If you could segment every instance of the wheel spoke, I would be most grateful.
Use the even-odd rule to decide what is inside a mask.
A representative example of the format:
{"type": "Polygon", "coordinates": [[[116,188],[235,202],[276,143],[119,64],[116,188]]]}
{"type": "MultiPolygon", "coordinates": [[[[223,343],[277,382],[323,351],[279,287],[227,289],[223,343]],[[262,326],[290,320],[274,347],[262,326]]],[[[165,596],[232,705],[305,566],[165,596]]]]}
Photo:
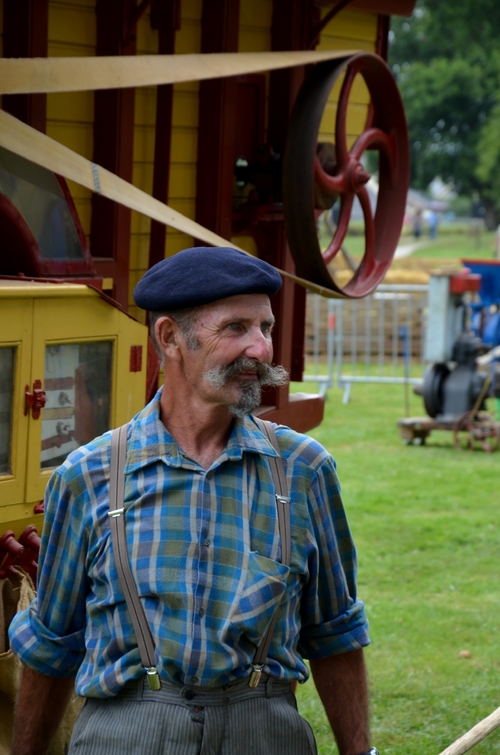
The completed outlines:
{"type": "Polygon", "coordinates": [[[370,128],[361,134],[357,139],[352,148],[350,153],[355,159],[359,160],[364,151],[370,147],[382,150],[387,157],[389,161],[392,170],[395,166],[396,146],[393,134],[388,134],[380,129],[376,128],[370,128]]]}
{"type": "Polygon", "coordinates": [[[314,171],[314,179],[321,190],[328,194],[339,194],[345,192],[345,175],[343,171],[340,175],[331,176],[324,171],[318,158],[315,156],[314,171]]]}
{"type": "Polygon", "coordinates": [[[335,140],[337,160],[337,164],[341,170],[347,165],[349,158],[349,154],[347,146],[347,132],[346,125],[348,102],[353,83],[358,71],[358,67],[354,65],[350,65],[347,69],[341,90],[337,106],[337,112],[335,134],[335,140]]]}
{"type": "Polygon", "coordinates": [[[467,412],[459,418],[455,425],[454,432],[454,444],[457,449],[474,451],[473,417],[475,416],[475,412],[467,412]]]}
{"type": "Polygon", "coordinates": [[[374,288],[371,283],[372,277],[376,267],[375,258],[375,225],[368,192],[364,185],[356,192],[361,205],[364,217],[365,229],[365,251],[362,259],[354,275],[344,290],[350,294],[354,292],[362,296],[366,295],[374,288]]]}
{"type": "Polygon", "coordinates": [[[364,217],[365,231],[365,251],[360,268],[362,265],[364,272],[368,267],[370,271],[374,264],[375,242],[375,226],[369,195],[365,185],[358,191],[357,195],[361,205],[364,217]]]}
{"type": "Polygon", "coordinates": [[[332,260],[341,248],[347,232],[354,199],[354,194],[343,194],[341,201],[341,206],[338,225],[333,238],[326,250],[323,253],[323,259],[326,265],[332,260]]]}

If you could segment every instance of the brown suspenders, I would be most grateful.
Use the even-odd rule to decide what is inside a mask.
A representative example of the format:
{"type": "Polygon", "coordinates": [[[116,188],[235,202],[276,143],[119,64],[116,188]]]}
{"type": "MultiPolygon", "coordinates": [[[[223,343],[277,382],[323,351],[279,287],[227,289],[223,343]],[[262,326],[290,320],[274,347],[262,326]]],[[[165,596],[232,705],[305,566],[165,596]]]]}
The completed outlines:
{"type": "MultiPolygon", "coordinates": [[[[155,664],[155,644],[136,587],[130,567],[127,548],[123,502],[124,498],[125,478],[124,473],[126,457],[128,424],[114,430],[112,434],[111,447],[109,502],[110,527],[117,572],[136,635],[142,664],[147,675],[148,683],[151,689],[156,690],[160,689],[160,679],[155,664]]],[[[283,463],[280,450],[272,423],[255,418],[260,429],[279,453],[279,457],[269,457],[275,492],[279,530],[281,545],[281,562],[288,566],[290,562],[291,541],[290,530],[290,502],[283,463]]],[[[252,665],[252,672],[249,679],[249,686],[257,687],[268,652],[277,619],[279,604],[256,651],[252,665]]]]}

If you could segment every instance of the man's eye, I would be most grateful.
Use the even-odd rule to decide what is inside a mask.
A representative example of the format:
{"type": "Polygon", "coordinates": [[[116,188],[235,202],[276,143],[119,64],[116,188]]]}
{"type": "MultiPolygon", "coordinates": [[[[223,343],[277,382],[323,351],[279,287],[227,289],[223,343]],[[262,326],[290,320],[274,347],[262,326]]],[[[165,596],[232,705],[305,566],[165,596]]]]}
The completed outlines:
{"type": "Polygon", "coordinates": [[[241,329],[241,323],[240,323],[234,322],[236,323],[230,323],[228,327],[229,327],[229,329],[233,331],[237,331],[241,329]]]}

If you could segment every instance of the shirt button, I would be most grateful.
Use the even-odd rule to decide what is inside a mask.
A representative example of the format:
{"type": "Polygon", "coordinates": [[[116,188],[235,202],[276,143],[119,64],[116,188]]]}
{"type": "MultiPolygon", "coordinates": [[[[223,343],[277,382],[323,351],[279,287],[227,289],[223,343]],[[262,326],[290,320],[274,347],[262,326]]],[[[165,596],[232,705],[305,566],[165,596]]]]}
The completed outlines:
{"type": "MultiPolygon", "coordinates": [[[[199,681],[198,677],[194,676],[192,676],[191,679],[192,684],[198,684],[199,681]]],[[[186,693],[186,697],[187,695],[189,693],[186,693]]],[[[192,692],[193,696],[194,697],[194,693],[193,694],[192,692]]],[[[193,698],[189,698],[189,699],[193,699],[193,698]]]]}
{"type": "Polygon", "coordinates": [[[200,608],[199,613],[200,618],[202,618],[204,616],[205,612],[203,608],[200,608]]]}
{"type": "Polygon", "coordinates": [[[206,547],[207,545],[207,548],[210,544],[210,540],[209,538],[205,538],[203,542],[206,547]]]}
{"type": "Polygon", "coordinates": [[[185,698],[188,700],[193,700],[195,696],[195,693],[191,690],[187,690],[185,693],[185,698]]]}
{"type": "Polygon", "coordinates": [[[213,472],[207,472],[206,474],[206,478],[207,480],[211,480],[213,476],[213,472]]]}

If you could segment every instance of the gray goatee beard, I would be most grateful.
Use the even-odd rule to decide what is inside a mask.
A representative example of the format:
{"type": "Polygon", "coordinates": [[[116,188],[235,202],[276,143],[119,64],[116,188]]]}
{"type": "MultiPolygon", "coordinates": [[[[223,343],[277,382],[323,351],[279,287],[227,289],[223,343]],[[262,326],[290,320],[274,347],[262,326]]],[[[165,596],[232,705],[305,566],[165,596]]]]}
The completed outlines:
{"type": "Polygon", "coordinates": [[[289,376],[285,368],[279,365],[273,366],[251,359],[242,357],[227,365],[222,365],[205,372],[203,376],[206,381],[216,389],[222,388],[230,379],[250,370],[255,370],[257,379],[241,381],[239,388],[240,397],[238,401],[228,407],[234,416],[242,419],[248,414],[254,411],[261,403],[262,386],[279,386],[286,385],[289,381],[289,376]]]}

